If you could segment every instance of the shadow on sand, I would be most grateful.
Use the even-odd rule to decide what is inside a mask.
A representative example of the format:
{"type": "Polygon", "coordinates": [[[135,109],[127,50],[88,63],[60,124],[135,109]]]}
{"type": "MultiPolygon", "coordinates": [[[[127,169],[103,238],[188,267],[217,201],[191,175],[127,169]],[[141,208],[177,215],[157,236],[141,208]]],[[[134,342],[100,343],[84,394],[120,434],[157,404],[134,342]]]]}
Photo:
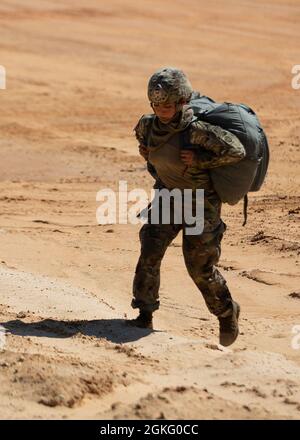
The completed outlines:
{"type": "Polygon", "coordinates": [[[157,331],[149,329],[144,329],[132,327],[129,326],[124,319],[105,319],[86,321],[88,320],[78,321],[67,321],[48,319],[43,320],[31,323],[26,323],[20,320],[13,320],[1,323],[8,333],[20,336],[59,338],[67,338],[79,334],[101,338],[103,338],[114,343],[123,343],[136,341],[157,331]]]}

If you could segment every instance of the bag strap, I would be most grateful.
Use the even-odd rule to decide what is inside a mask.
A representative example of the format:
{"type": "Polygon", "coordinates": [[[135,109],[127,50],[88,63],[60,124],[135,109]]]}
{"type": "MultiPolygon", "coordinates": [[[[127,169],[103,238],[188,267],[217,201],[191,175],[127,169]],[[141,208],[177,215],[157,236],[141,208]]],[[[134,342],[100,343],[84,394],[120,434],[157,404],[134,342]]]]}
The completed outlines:
{"type": "Polygon", "coordinates": [[[244,203],[243,208],[244,221],[242,225],[243,226],[245,226],[247,222],[247,218],[248,214],[247,215],[248,201],[248,195],[247,193],[244,197],[243,202],[244,203]]]}

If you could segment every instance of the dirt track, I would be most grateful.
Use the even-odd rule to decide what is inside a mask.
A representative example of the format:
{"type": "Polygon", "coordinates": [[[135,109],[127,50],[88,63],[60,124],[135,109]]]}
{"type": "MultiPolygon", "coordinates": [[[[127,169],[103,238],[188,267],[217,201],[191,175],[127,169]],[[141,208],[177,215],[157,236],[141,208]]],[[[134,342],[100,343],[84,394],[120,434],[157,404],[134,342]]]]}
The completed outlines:
{"type": "Polygon", "coordinates": [[[6,330],[5,346],[0,355],[0,414],[5,418],[300,418],[300,351],[291,348],[293,326],[300,325],[300,229],[300,177],[300,91],[291,88],[291,67],[299,63],[300,19],[300,1],[211,1],[144,1],[138,6],[132,0],[115,0],[111,2],[64,0],[59,2],[42,0],[15,1],[3,0],[0,7],[0,64],[7,69],[7,90],[0,90],[1,109],[0,170],[0,278],[1,282],[0,323],[6,330]],[[220,101],[245,102],[257,111],[268,134],[272,156],[269,174],[263,190],[250,196],[249,222],[242,228],[242,206],[224,207],[223,218],[228,227],[223,243],[220,267],[242,309],[240,339],[231,349],[221,351],[216,344],[218,332],[216,319],[208,313],[201,297],[184,268],[180,235],[169,249],[162,265],[161,308],[155,315],[155,332],[126,328],[123,316],[133,317],[136,313],[130,307],[132,278],[139,253],[138,225],[96,225],[96,191],[106,187],[117,189],[119,180],[127,180],[129,189],[140,187],[150,191],[152,182],[138,153],[132,130],[138,118],[149,110],[146,95],[147,79],[154,70],[165,65],[179,66],[188,74],[195,89],[220,101]]]}

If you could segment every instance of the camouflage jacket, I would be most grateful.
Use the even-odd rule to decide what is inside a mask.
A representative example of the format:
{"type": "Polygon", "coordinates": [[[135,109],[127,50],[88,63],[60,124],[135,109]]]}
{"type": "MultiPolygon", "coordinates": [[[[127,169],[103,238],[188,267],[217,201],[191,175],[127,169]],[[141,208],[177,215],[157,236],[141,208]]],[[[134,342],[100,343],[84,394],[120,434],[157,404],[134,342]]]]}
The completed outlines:
{"type": "Polygon", "coordinates": [[[192,145],[197,145],[196,155],[197,157],[195,167],[201,169],[209,169],[234,163],[239,161],[245,157],[246,153],[244,147],[238,138],[232,133],[217,126],[201,121],[196,121],[191,124],[190,131],[190,141],[192,145]]]}
{"type": "MultiPolygon", "coordinates": [[[[244,147],[238,138],[232,133],[218,126],[215,126],[205,122],[198,120],[191,123],[189,129],[189,133],[190,143],[196,155],[196,159],[193,165],[193,169],[204,170],[230,164],[237,162],[244,158],[246,153],[244,147]]],[[[147,138],[155,115],[144,115],[139,121],[134,130],[139,143],[147,146],[147,138]]]]}
{"type": "MultiPolygon", "coordinates": [[[[194,183],[193,187],[204,189],[204,193],[205,203],[204,207],[205,223],[205,231],[213,230],[220,223],[221,207],[221,201],[213,186],[210,174],[209,169],[238,162],[245,157],[245,149],[237,137],[228,131],[208,123],[196,120],[189,125],[189,142],[196,156],[195,163],[189,169],[189,174],[192,178],[194,183]]],[[[149,134],[154,115],[147,115],[142,117],[135,128],[136,137],[139,143],[147,146],[149,134]]],[[[154,188],[163,188],[165,186],[155,168],[148,160],[147,162],[147,169],[155,180],[154,188]]]]}

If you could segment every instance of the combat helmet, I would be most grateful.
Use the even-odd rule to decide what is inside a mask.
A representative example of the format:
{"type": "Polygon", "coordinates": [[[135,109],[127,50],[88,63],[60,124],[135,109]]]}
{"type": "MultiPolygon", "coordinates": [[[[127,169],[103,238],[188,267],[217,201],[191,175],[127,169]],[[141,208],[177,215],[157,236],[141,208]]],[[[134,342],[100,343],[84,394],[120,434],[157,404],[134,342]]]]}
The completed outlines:
{"type": "Polygon", "coordinates": [[[158,70],[152,75],[148,83],[148,96],[149,100],[152,104],[173,103],[177,104],[183,101],[187,102],[190,100],[193,90],[191,85],[189,81],[183,71],[179,69],[171,67],[167,67],[158,70]]]}

